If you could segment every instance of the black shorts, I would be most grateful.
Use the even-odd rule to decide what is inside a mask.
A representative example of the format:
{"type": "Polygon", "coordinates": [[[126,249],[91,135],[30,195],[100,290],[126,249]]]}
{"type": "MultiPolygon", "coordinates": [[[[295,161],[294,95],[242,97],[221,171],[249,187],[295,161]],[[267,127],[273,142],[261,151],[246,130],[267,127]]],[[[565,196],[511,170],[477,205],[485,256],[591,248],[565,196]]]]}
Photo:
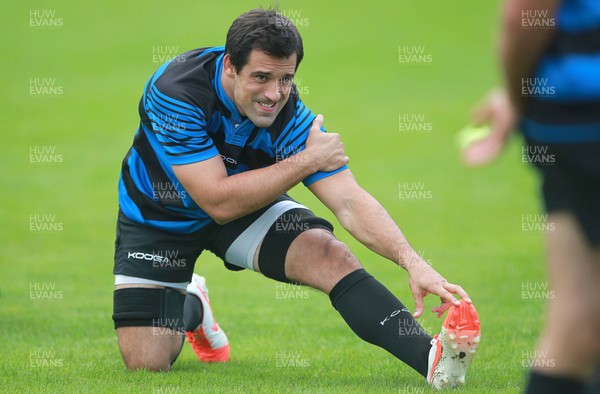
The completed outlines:
{"type": "Polygon", "coordinates": [[[527,160],[539,170],[542,178],[542,192],[546,212],[551,213],[561,211],[568,211],[574,214],[589,242],[595,246],[600,246],[600,142],[572,143],[566,144],[548,143],[527,139],[527,160]]]}
{"type": "Polygon", "coordinates": [[[196,260],[204,250],[209,250],[222,259],[226,267],[232,270],[253,269],[253,261],[256,250],[262,244],[258,261],[260,270],[264,275],[277,280],[286,281],[284,264],[285,255],[290,244],[299,234],[311,228],[322,228],[333,232],[333,227],[325,220],[317,217],[307,208],[299,204],[285,194],[273,203],[253,213],[223,225],[212,223],[191,234],[177,234],[148,227],[132,221],[120,211],[117,223],[114,264],[115,284],[128,284],[137,283],[156,284],[185,290],[192,277],[196,260]]]}

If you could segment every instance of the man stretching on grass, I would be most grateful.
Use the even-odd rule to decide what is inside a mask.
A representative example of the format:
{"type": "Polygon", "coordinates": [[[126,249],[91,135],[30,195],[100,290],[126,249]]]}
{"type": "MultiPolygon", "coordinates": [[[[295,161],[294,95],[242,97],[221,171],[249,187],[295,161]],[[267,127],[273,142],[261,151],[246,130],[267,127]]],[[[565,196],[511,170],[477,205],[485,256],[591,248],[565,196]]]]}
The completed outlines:
{"type": "Polygon", "coordinates": [[[228,31],[225,46],[188,51],[162,66],[147,82],[139,108],[141,123],[132,146],[124,160],[119,185],[119,212],[115,260],[114,320],[121,354],[128,369],[168,370],[181,350],[184,332],[201,361],[228,361],[230,344],[212,315],[204,279],[193,274],[194,263],[204,249],[219,256],[230,270],[251,269],[277,281],[308,285],[329,295],[331,302],[353,331],[364,340],[385,349],[423,375],[434,388],[461,385],[479,341],[479,321],[468,295],[459,285],[449,283],[418,256],[384,208],[357,184],[350,171],[339,135],[324,132],[322,115],[314,116],[298,97],[292,81],[303,56],[302,39],[292,22],[274,10],[257,9],[239,16],[228,31]],[[361,243],[407,270],[416,308],[414,317],[393,294],[365,271],[348,247],[334,237],[332,225],[286,195],[287,191],[302,181],[336,216],[342,225],[361,243]],[[433,311],[440,313],[451,307],[440,336],[433,339],[421,329],[418,335],[399,335],[399,326],[420,327],[414,319],[423,313],[423,296],[437,294],[443,303],[433,311]]]}

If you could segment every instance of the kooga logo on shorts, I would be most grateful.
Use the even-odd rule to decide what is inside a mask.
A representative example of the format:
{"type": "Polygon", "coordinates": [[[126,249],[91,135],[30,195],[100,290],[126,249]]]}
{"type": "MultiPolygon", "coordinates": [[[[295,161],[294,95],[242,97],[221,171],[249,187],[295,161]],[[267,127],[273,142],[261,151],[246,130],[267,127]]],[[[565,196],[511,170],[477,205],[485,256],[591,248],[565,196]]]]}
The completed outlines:
{"type": "Polygon", "coordinates": [[[128,258],[132,258],[140,260],[144,260],[162,262],[167,262],[170,260],[166,257],[165,257],[158,255],[154,255],[149,253],[137,252],[128,252],[128,258]]]}
{"type": "Polygon", "coordinates": [[[140,260],[152,261],[153,268],[157,268],[162,269],[166,268],[171,269],[185,269],[187,265],[185,258],[181,259],[177,259],[178,252],[173,253],[173,258],[166,257],[159,254],[146,253],[142,252],[128,252],[128,258],[140,260]]]}

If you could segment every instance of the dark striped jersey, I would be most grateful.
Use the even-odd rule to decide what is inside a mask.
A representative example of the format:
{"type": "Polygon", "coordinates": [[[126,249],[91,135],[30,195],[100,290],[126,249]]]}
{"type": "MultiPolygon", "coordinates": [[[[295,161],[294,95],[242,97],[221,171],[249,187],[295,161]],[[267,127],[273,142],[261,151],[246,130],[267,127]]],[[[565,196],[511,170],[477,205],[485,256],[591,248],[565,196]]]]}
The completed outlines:
{"type": "Polygon", "coordinates": [[[556,31],[550,46],[539,62],[534,77],[522,80],[522,94],[527,98],[524,116],[521,121],[521,129],[525,135],[536,140],[545,142],[568,143],[594,141],[600,141],[600,0],[562,0],[554,21],[539,11],[523,11],[523,28],[550,28],[556,31]]]}
{"type": "MultiPolygon", "coordinates": [[[[176,178],[171,166],[189,164],[206,160],[220,155],[230,176],[238,173],[271,165],[303,150],[315,115],[301,102],[294,85],[288,100],[270,127],[260,129],[248,119],[241,116],[232,100],[226,94],[221,83],[221,76],[224,47],[212,47],[193,50],[180,55],[160,67],[147,82],[139,104],[140,124],[131,147],[123,161],[119,185],[119,207],[129,219],[148,226],[176,233],[185,234],[197,231],[213,221],[193,200],[176,178]]],[[[344,166],[335,171],[314,173],[302,181],[307,185],[348,168],[344,166]]]]}

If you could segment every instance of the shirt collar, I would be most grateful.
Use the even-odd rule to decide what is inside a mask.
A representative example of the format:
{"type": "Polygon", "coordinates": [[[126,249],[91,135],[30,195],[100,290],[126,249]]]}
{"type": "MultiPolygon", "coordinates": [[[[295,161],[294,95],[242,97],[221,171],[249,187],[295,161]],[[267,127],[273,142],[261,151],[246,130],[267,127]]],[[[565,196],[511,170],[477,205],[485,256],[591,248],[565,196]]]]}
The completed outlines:
{"type": "Polygon", "coordinates": [[[216,59],[216,64],[215,75],[212,82],[215,90],[219,99],[231,113],[233,120],[239,123],[243,121],[242,117],[239,112],[237,108],[233,102],[229,97],[225,91],[222,84],[222,77],[223,62],[224,52],[216,59]]]}

